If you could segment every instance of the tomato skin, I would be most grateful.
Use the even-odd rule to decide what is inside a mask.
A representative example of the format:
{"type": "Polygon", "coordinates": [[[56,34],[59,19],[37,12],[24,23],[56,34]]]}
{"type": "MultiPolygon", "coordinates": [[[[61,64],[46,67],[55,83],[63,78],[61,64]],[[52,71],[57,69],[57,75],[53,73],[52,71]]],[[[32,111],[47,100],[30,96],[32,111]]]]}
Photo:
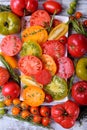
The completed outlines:
{"type": "Polygon", "coordinates": [[[61,125],[62,127],[66,128],[70,128],[74,125],[77,118],[79,114],[80,110],[77,104],[72,101],[69,100],[64,103],[55,105],[51,108],[51,115],[54,120],[55,121],[61,125]]]}
{"type": "Polygon", "coordinates": [[[49,117],[42,117],[42,125],[44,126],[48,126],[50,122],[50,121],[49,117]]]}
{"type": "Polygon", "coordinates": [[[39,107],[30,107],[30,112],[34,115],[38,115],[39,113],[39,107]]]}
{"type": "Polygon", "coordinates": [[[41,116],[39,115],[34,115],[33,118],[33,122],[38,123],[42,122],[41,121],[41,116]]]}
{"type": "Polygon", "coordinates": [[[0,66],[0,86],[4,85],[8,80],[10,77],[10,75],[8,71],[6,71],[8,70],[0,66]]]}
{"type": "Polygon", "coordinates": [[[46,93],[45,94],[45,102],[49,103],[53,101],[53,99],[51,95],[46,93]]]}
{"type": "Polygon", "coordinates": [[[83,21],[84,28],[85,27],[87,27],[87,19],[83,21]]]}
{"type": "Polygon", "coordinates": [[[40,108],[40,112],[41,116],[48,117],[50,114],[50,108],[46,106],[43,106],[40,108]]]}
{"type": "Polygon", "coordinates": [[[72,56],[78,58],[84,55],[87,51],[87,41],[84,35],[80,34],[72,34],[68,39],[68,50],[71,55],[72,56]]]}
{"type": "Polygon", "coordinates": [[[15,82],[13,81],[9,81],[11,82],[7,82],[7,83],[3,85],[2,92],[2,93],[5,97],[9,97],[9,95],[11,99],[17,98],[18,97],[20,93],[20,89],[19,85],[15,82]]]}
{"type": "Polygon", "coordinates": [[[79,81],[73,85],[72,88],[72,96],[77,103],[81,105],[87,105],[87,82],[85,81],[79,81]]]}
{"type": "Polygon", "coordinates": [[[43,6],[45,10],[52,14],[56,11],[56,14],[58,14],[62,11],[62,7],[60,3],[55,1],[47,1],[43,3],[43,6]]]}
{"type": "Polygon", "coordinates": [[[58,41],[64,45],[67,43],[67,37],[65,36],[61,36],[58,41]]]}

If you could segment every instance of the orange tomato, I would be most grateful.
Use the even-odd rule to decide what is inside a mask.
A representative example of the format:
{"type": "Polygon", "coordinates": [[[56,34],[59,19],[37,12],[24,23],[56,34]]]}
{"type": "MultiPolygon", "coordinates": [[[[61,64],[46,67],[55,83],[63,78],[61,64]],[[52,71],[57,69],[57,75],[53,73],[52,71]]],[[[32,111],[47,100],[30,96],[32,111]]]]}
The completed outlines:
{"type": "Polygon", "coordinates": [[[22,109],[28,109],[29,108],[28,104],[26,104],[23,100],[23,103],[22,101],[20,105],[22,109]]]}
{"type": "Polygon", "coordinates": [[[78,19],[80,19],[82,17],[82,13],[80,12],[76,12],[75,14],[75,18],[78,19]]]}
{"type": "Polygon", "coordinates": [[[30,116],[30,112],[28,110],[24,110],[21,112],[21,116],[24,120],[25,119],[30,116]]]}
{"type": "Polygon", "coordinates": [[[19,105],[21,102],[19,98],[15,98],[14,100],[13,98],[13,104],[15,105],[19,105]]]}
{"type": "Polygon", "coordinates": [[[20,112],[20,108],[16,107],[13,107],[12,110],[12,115],[17,116],[20,112]]]}
{"type": "Polygon", "coordinates": [[[12,103],[12,99],[8,98],[4,100],[4,104],[7,106],[10,106],[12,103]]]}

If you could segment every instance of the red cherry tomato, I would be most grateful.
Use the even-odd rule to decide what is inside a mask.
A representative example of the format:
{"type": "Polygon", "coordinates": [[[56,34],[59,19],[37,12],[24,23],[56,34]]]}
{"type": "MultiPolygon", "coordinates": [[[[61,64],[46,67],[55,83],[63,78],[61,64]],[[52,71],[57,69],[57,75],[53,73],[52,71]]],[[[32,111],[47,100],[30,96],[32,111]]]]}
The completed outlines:
{"type": "Polygon", "coordinates": [[[38,115],[39,113],[39,107],[30,107],[30,112],[34,115],[38,115]]]}
{"type": "Polygon", "coordinates": [[[57,19],[54,19],[53,21],[53,25],[51,26],[55,27],[61,23],[61,21],[57,19]]]}
{"type": "Polygon", "coordinates": [[[40,108],[40,112],[41,116],[48,117],[49,116],[51,111],[50,112],[50,108],[46,106],[43,106],[40,108]]]}
{"type": "Polygon", "coordinates": [[[83,21],[83,25],[86,27],[87,27],[87,19],[83,21]]]}
{"type": "Polygon", "coordinates": [[[9,36],[5,36],[2,41],[1,44],[1,48],[2,52],[9,56],[14,56],[20,52],[18,51],[20,51],[22,46],[22,42],[21,42],[20,38],[15,35],[7,35],[9,36]]]}
{"type": "Polygon", "coordinates": [[[82,17],[82,13],[80,12],[76,12],[75,14],[75,18],[78,19],[80,19],[82,17]]]}
{"type": "Polygon", "coordinates": [[[25,75],[30,76],[37,74],[41,69],[42,71],[42,63],[39,58],[38,58],[34,56],[25,56],[21,58],[20,59],[18,63],[18,66],[19,68],[25,75]]]}
{"type": "Polygon", "coordinates": [[[39,115],[34,115],[33,118],[33,122],[38,123],[42,122],[41,121],[41,116],[39,115]]]}
{"type": "Polygon", "coordinates": [[[38,25],[44,27],[45,27],[46,24],[49,24],[51,19],[49,14],[44,10],[39,10],[35,11],[31,16],[30,19],[30,26],[33,26],[38,25]]]}
{"type": "Polygon", "coordinates": [[[18,97],[20,93],[20,87],[16,82],[10,81],[11,82],[7,82],[7,83],[3,85],[2,92],[2,93],[5,97],[9,97],[13,99],[18,97]]]}
{"type": "Polygon", "coordinates": [[[52,14],[56,11],[56,14],[58,14],[62,11],[62,7],[60,3],[55,1],[50,1],[52,0],[48,1],[47,1],[43,3],[43,6],[45,10],[52,14]]]}
{"type": "Polygon", "coordinates": [[[53,101],[53,99],[51,95],[49,94],[45,94],[45,102],[49,103],[53,101]]]}
{"type": "Polygon", "coordinates": [[[42,125],[44,126],[48,126],[50,124],[50,120],[49,117],[42,117],[42,125]]]}
{"type": "Polygon", "coordinates": [[[76,102],[80,104],[81,105],[87,105],[87,82],[85,81],[80,81],[76,83],[72,86],[72,96],[76,102]]]}
{"type": "Polygon", "coordinates": [[[67,37],[66,36],[62,36],[57,40],[64,45],[67,43],[67,37]]]}

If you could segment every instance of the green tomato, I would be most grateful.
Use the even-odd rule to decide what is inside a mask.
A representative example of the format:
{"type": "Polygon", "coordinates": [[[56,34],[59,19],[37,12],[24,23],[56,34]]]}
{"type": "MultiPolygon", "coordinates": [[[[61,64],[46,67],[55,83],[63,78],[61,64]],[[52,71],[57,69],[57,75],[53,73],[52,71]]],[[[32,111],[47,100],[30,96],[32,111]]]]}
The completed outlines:
{"type": "Polygon", "coordinates": [[[76,68],[76,75],[81,79],[87,81],[87,57],[82,57],[84,58],[80,58],[77,63],[76,68]]]}
{"type": "Polygon", "coordinates": [[[0,109],[0,116],[2,116],[6,113],[5,110],[6,109],[0,109]]]}
{"type": "Polygon", "coordinates": [[[13,34],[20,32],[21,26],[21,21],[18,16],[10,12],[3,11],[5,12],[0,12],[0,34],[6,35],[13,34]]]}
{"type": "Polygon", "coordinates": [[[67,10],[67,12],[70,16],[71,15],[74,13],[74,9],[70,8],[67,10]]]}
{"type": "Polygon", "coordinates": [[[70,3],[70,8],[75,9],[76,7],[76,2],[74,1],[70,3]]]}
{"type": "Polygon", "coordinates": [[[51,82],[51,83],[46,86],[45,87],[45,91],[50,94],[53,98],[55,100],[60,100],[67,96],[68,92],[68,89],[67,82],[63,79],[57,76],[54,76],[52,81],[51,82]]]}
{"type": "Polygon", "coordinates": [[[23,43],[22,49],[20,53],[21,56],[31,55],[39,57],[41,57],[42,53],[42,50],[39,44],[35,42],[30,40],[30,41],[23,43]]]}
{"type": "Polygon", "coordinates": [[[3,101],[0,101],[0,108],[3,108],[5,105],[3,101]]]}

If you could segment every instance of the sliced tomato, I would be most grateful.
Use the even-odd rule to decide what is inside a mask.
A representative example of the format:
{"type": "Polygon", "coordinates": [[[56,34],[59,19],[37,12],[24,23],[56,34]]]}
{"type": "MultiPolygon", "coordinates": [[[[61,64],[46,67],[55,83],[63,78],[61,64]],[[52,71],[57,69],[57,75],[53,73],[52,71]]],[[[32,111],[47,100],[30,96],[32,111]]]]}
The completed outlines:
{"type": "Polygon", "coordinates": [[[48,40],[50,41],[46,41],[46,42],[42,44],[42,49],[44,54],[47,54],[53,57],[54,59],[59,58],[63,56],[64,56],[65,52],[65,48],[63,44],[62,46],[62,42],[61,44],[58,40],[48,40]]]}
{"type": "Polygon", "coordinates": [[[44,85],[45,85],[51,82],[52,77],[50,72],[48,70],[44,69],[40,71],[35,75],[35,80],[40,83],[44,85]]]}
{"type": "Polygon", "coordinates": [[[50,71],[50,73],[53,75],[51,76],[55,75],[56,71],[57,71],[57,67],[55,62],[53,58],[50,56],[46,54],[43,54],[42,56],[42,60],[44,64],[44,68],[45,68],[50,71]]]}
{"type": "Polygon", "coordinates": [[[71,59],[67,57],[62,57],[58,59],[57,58],[57,63],[59,67],[58,72],[57,70],[57,75],[62,78],[66,79],[71,77],[74,73],[74,65],[71,59]]]}
{"type": "Polygon", "coordinates": [[[39,10],[35,11],[31,16],[30,21],[30,26],[32,26],[39,25],[43,27],[47,24],[49,24],[51,19],[49,14],[44,10],[39,10]]]}
{"type": "Polygon", "coordinates": [[[26,75],[29,76],[31,76],[37,73],[41,70],[42,70],[42,63],[39,58],[38,58],[34,56],[25,56],[21,58],[20,59],[18,62],[19,69],[26,75]]]}
{"type": "Polygon", "coordinates": [[[1,44],[1,51],[7,55],[9,56],[13,56],[17,54],[18,54],[21,49],[22,45],[22,43],[20,39],[20,38],[15,35],[7,35],[9,36],[5,36],[2,41],[1,44]]]}

